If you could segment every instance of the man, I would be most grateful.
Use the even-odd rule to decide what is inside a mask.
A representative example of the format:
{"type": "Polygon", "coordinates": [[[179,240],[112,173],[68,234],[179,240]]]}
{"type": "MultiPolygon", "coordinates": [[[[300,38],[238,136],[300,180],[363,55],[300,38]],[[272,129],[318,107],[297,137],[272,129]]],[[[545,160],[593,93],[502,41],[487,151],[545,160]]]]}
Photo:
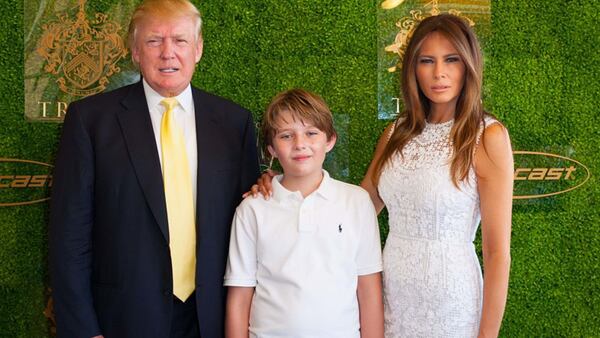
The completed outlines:
{"type": "Polygon", "coordinates": [[[201,18],[196,8],[187,0],[146,0],[133,13],[129,30],[129,39],[132,57],[142,73],[142,81],[110,92],[89,97],[71,104],[66,117],[55,168],[50,223],[50,262],[58,337],[201,337],[223,337],[225,292],[222,284],[227,255],[231,220],[242,195],[258,177],[258,162],[252,118],[249,112],[233,103],[191,87],[190,83],[195,67],[202,54],[201,18]]]}

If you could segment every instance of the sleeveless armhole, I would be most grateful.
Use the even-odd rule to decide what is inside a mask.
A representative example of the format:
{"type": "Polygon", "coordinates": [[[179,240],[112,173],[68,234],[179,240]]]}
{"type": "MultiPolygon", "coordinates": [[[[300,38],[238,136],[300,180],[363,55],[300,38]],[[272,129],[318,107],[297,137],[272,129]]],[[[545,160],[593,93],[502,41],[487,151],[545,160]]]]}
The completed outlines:
{"type": "MultiPolygon", "coordinates": [[[[480,145],[481,141],[481,139],[485,130],[486,129],[490,126],[496,124],[500,124],[500,122],[494,118],[490,116],[485,116],[483,121],[480,125],[476,141],[476,145],[473,150],[473,159],[475,159],[476,152],[480,145]]],[[[473,168],[475,167],[475,163],[473,161],[473,168]]]]}

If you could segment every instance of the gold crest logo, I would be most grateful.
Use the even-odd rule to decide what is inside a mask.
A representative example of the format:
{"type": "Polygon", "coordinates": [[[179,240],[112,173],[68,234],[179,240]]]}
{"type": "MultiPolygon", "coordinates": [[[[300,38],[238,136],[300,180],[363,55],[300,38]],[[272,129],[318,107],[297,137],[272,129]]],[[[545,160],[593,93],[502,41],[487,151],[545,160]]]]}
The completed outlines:
{"type": "MultiPolygon", "coordinates": [[[[403,17],[398,20],[395,25],[399,30],[396,35],[393,43],[385,47],[386,52],[394,53],[399,56],[397,64],[398,65],[388,68],[388,72],[394,72],[401,67],[403,57],[409,41],[412,36],[417,25],[425,18],[431,16],[436,16],[441,13],[438,0],[434,0],[424,5],[424,9],[430,7],[429,12],[424,14],[422,10],[410,10],[411,17],[403,17]]],[[[402,4],[403,0],[387,0],[380,4],[382,8],[386,10],[392,9],[402,4]]],[[[468,22],[470,26],[474,26],[475,22],[471,19],[465,16],[459,11],[455,9],[450,9],[447,13],[459,16],[468,22]]]]}
{"type": "Polygon", "coordinates": [[[58,14],[58,20],[42,26],[44,33],[41,38],[37,51],[47,62],[44,69],[49,73],[59,76],[57,81],[61,90],[66,93],[79,96],[87,96],[103,91],[108,83],[108,78],[115,73],[121,72],[116,64],[119,60],[127,55],[127,50],[119,33],[121,26],[115,22],[109,21],[108,15],[101,13],[96,13],[93,21],[88,21],[85,12],[85,0],[79,0],[78,11],[73,19],[68,13],[58,14]]]}

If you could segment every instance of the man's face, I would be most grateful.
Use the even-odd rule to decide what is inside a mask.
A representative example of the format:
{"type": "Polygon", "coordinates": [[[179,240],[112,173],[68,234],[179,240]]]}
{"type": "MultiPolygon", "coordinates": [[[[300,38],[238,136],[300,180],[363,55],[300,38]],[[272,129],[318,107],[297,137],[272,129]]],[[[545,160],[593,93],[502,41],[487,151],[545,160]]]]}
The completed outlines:
{"type": "Polygon", "coordinates": [[[189,84],[195,69],[195,65],[201,58],[203,45],[201,38],[196,39],[196,28],[194,20],[190,17],[164,18],[147,17],[141,20],[137,27],[132,55],[133,59],[138,63],[143,77],[153,89],[163,96],[168,97],[179,95],[189,84]]]}

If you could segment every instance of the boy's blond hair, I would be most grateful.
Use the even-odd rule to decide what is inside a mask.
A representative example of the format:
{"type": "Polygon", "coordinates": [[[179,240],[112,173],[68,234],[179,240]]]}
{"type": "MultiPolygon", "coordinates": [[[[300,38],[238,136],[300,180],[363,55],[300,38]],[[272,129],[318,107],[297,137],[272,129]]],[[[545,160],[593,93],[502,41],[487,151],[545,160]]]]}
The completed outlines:
{"type": "Polygon", "coordinates": [[[315,94],[300,88],[296,88],[278,94],[273,98],[266,111],[263,117],[261,131],[265,148],[271,145],[278,129],[278,124],[281,114],[285,112],[289,112],[294,120],[299,120],[304,123],[310,123],[326,134],[328,141],[336,134],[333,124],[333,118],[330,109],[321,97],[315,94]]]}

